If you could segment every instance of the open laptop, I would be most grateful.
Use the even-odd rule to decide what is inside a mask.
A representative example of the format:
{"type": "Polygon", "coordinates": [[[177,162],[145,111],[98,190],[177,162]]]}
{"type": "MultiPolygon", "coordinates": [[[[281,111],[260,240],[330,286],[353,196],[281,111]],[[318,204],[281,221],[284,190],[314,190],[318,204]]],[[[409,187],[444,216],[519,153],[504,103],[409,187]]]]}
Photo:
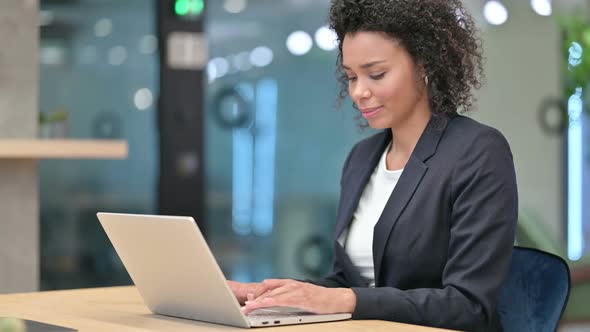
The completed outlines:
{"type": "Polygon", "coordinates": [[[98,213],[98,218],[110,240],[147,306],[153,313],[247,328],[344,320],[351,317],[349,313],[322,315],[314,314],[297,309],[280,307],[256,310],[248,315],[243,314],[240,306],[193,218],[187,217],[98,213]]]}

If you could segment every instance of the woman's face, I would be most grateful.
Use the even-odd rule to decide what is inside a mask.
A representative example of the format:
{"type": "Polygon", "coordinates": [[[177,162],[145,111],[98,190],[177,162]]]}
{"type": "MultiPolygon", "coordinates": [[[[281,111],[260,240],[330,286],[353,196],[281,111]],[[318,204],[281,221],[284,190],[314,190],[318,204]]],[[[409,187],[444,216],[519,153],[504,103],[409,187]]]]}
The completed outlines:
{"type": "Polygon", "coordinates": [[[395,41],[378,32],[359,32],[352,34],[346,34],[342,46],[342,63],[349,82],[349,93],[352,99],[370,126],[377,129],[395,128],[404,123],[412,115],[416,105],[427,97],[423,76],[418,73],[417,67],[409,53],[395,41]]]}

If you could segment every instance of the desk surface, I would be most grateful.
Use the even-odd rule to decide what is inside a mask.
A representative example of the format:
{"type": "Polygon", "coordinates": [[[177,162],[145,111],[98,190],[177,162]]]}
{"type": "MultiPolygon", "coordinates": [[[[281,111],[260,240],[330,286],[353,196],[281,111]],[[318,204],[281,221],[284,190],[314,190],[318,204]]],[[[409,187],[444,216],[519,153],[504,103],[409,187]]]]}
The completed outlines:
{"type": "MultiPolygon", "coordinates": [[[[80,331],[132,331],[137,332],[146,331],[247,331],[246,329],[236,328],[152,314],[144,304],[138,292],[135,287],[111,287],[103,288],[0,295],[0,317],[10,316],[78,329],[80,331]]],[[[287,326],[254,329],[259,332],[324,331],[354,332],[369,331],[376,332],[385,331],[389,332],[394,331],[433,332],[446,330],[382,321],[359,321],[349,320],[340,322],[287,326]]]]}

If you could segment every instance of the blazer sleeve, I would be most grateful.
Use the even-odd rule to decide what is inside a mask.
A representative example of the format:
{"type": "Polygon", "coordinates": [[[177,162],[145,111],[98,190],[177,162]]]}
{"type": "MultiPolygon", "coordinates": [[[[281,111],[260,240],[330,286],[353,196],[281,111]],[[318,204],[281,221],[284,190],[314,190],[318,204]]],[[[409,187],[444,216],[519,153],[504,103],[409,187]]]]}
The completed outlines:
{"type": "MultiPolygon", "coordinates": [[[[333,268],[331,273],[321,278],[310,280],[304,280],[307,282],[320,286],[334,288],[342,287],[349,288],[354,285],[346,278],[346,273],[344,272],[344,268],[338,254],[338,248],[335,248],[335,258],[333,264],[333,268]]],[[[343,166],[341,176],[340,183],[341,189],[346,175],[349,167],[351,158],[353,155],[355,150],[358,145],[358,142],[351,150],[346,159],[343,166]]],[[[338,210],[341,211],[342,209],[342,197],[340,197],[339,207],[338,210]]],[[[334,241],[336,246],[338,246],[337,241],[334,241]]]]}
{"type": "Polygon", "coordinates": [[[418,289],[402,290],[391,287],[365,288],[352,288],[358,298],[353,318],[358,319],[376,319],[387,320],[471,331],[486,331],[496,324],[496,304],[502,283],[508,271],[511,258],[518,211],[517,187],[512,156],[507,142],[499,132],[491,128],[479,134],[472,141],[456,162],[452,177],[451,194],[450,238],[447,260],[442,277],[442,289],[418,289]]]}
{"type": "Polygon", "coordinates": [[[350,288],[351,285],[347,278],[341,265],[338,260],[335,260],[333,266],[332,272],[328,275],[321,278],[310,280],[303,280],[306,282],[314,284],[319,286],[331,288],[350,288]]]}

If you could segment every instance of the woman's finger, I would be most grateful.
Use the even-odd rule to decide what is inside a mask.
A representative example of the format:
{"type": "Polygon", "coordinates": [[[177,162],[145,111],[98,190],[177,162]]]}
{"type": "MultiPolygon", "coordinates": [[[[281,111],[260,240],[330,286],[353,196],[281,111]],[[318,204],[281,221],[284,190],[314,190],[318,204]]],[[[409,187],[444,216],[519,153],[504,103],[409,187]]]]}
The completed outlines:
{"type": "Polygon", "coordinates": [[[309,307],[310,303],[304,303],[303,298],[299,295],[295,293],[291,292],[286,292],[275,296],[262,299],[247,303],[246,306],[247,308],[249,304],[253,308],[258,308],[256,309],[271,307],[292,307],[301,309],[309,311],[307,307],[309,307]]]}
{"type": "Polygon", "coordinates": [[[273,289],[268,291],[255,299],[256,301],[265,299],[266,298],[272,298],[289,292],[293,292],[295,290],[294,289],[285,285],[285,286],[273,289]]]}
{"type": "Polygon", "coordinates": [[[289,282],[289,280],[287,279],[267,279],[257,285],[256,290],[254,294],[255,298],[257,298],[268,291],[281,287],[285,284],[289,282]]]}
{"type": "Polygon", "coordinates": [[[245,314],[247,314],[255,310],[265,308],[277,306],[276,301],[272,298],[266,298],[264,299],[251,301],[247,301],[245,302],[245,306],[243,310],[245,314]]]}

